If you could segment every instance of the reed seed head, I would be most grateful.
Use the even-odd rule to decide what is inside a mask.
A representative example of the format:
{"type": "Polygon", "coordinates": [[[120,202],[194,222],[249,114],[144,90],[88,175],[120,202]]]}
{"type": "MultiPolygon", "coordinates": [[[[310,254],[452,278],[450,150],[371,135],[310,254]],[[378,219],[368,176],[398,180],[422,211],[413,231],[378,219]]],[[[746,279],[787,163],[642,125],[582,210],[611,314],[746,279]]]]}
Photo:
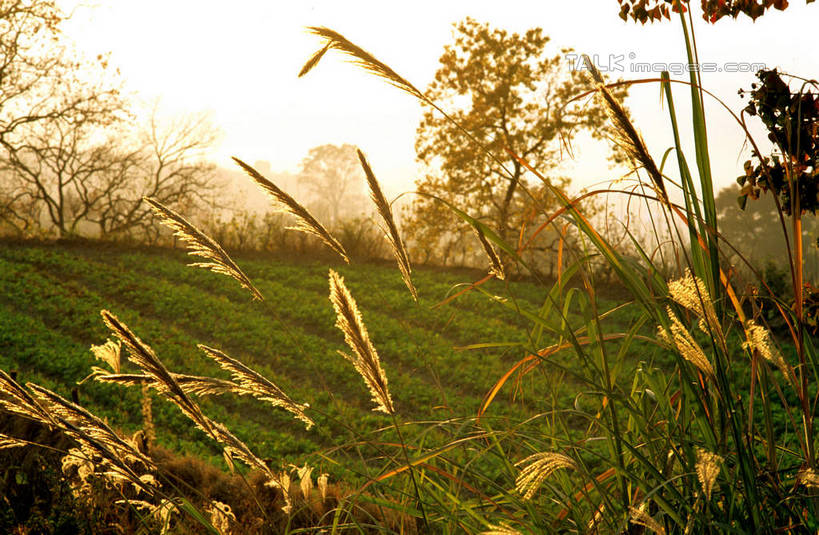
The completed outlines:
{"type": "Polygon", "coordinates": [[[175,235],[188,244],[189,250],[188,254],[201,257],[208,261],[188,264],[192,267],[199,267],[231,277],[252,293],[254,299],[263,300],[263,296],[253,285],[249,279],[216,241],[202,232],[179,214],[155,200],[145,197],[144,201],[150,205],[159,218],[161,222],[173,230],[175,235]]]}
{"type": "Polygon", "coordinates": [[[630,523],[644,527],[648,531],[657,535],[666,535],[665,528],[656,520],[648,514],[646,505],[645,503],[638,507],[629,506],[630,523]]]}
{"type": "Polygon", "coordinates": [[[209,357],[218,363],[222,369],[231,373],[234,382],[231,390],[240,395],[250,395],[275,407],[281,407],[306,424],[307,430],[314,425],[314,421],[303,412],[308,408],[308,404],[299,404],[293,401],[285,392],[272,382],[257,372],[246,366],[241,362],[216,349],[200,345],[198,347],[209,357]]]}
{"type": "Polygon", "coordinates": [[[411,268],[408,254],[395,222],[391,208],[384,195],[377,180],[362,151],[358,150],[357,153],[365,174],[370,190],[371,197],[383,222],[382,230],[391,246],[403,279],[413,298],[417,302],[418,298],[416,289],[411,279],[411,268]]]}
{"type": "Polygon", "coordinates": [[[330,298],[336,313],[336,326],[344,333],[345,341],[352,351],[352,356],[341,352],[339,353],[350,361],[362,377],[369,389],[373,400],[376,404],[375,410],[394,415],[394,408],[388,385],[387,377],[381,365],[378,354],[369,337],[367,330],[355,301],[345,285],[342,277],[332,269],[329,272],[330,298]]]}
{"type": "Polygon", "coordinates": [[[787,364],[782,355],[773,343],[769,331],[757,323],[753,320],[748,320],[745,324],[746,342],[743,343],[743,348],[753,351],[757,351],[760,356],[769,362],[777,366],[786,378],[790,380],[791,375],[787,364]]]}
{"type": "Polygon", "coordinates": [[[684,276],[668,283],[668,287],[671,298],[676,302],[699,317],[702,321],[707,322],[707,326],[700,322],[700,329],[707,334],[715,333],[721,336],[722,331],[718,320],[713,302],[704,282],[686,269],[684,276]]]}
{"type": "Polygon", "coordinates": [[[516,480],[516,491],[521,494],[524,500],[530,500],[546,478],[558,469],[576,469],[576,465],[573,459],[563,454],[551,452],[542,452],[530,456],[516,463],[515,466],[527,465],[521,471],[516,480]]]}
{"type": "Polygon", "coordinates": [[[695,467],[696,472],[707,500],[710,500],[713,487],[719,474],[721,465],[723,462],[723,458],[717,454],[698,448],[697,451],[697,459],[695,467]]]}
{"type": "Polygon", "coordinates": [[[670,320],[671,320],[670,333],[666,331],[663,327],[659,327],[659,338],[673,347],[675,347],[684,359],[690,362],[702,372],[710,377],[714,377],[714,370],[712,365],[702,349],[682,323],[673,312],[670,307],[667,307],[667,313],[670,320]]]}
{"type": "Polygon", "coordinates": [[[236,157],[232,157],[234,161],[245,171],[256,184],[264,190],[281,210],[292,215],[296,220],[296,226],[289,229],[311,234],[317,237],[341,257],[345,262],[349,263],[348,255],[339,241],[305,208],[292,197],[263,176],[252,167],[236,157]]]}
{"type": "Polygon", "coordinates": [[[490,524],[488,529],[481,532],[481,535],[522,535],[522,532],[512,527],[508,523],[502,522],[497,524],[490,524]]]}

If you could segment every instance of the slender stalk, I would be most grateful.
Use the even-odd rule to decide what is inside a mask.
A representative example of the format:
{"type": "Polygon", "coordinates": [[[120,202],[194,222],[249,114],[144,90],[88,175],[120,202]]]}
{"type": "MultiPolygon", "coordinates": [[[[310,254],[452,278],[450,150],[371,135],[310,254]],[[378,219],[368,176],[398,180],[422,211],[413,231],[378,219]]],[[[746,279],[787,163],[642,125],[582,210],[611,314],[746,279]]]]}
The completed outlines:
{"type": "Polygon", "coordinates": [[[430,533],[430,529],[428,520],[420,494],[419,488],[415,476],[413,467],[409,459],[405,441],[401,432],[397,418],[394,412],[389,413],[401,444],[405,462],[406,462],[416,497],[417,502],[424,521],[424,529],[425,533],[430,533]]]}

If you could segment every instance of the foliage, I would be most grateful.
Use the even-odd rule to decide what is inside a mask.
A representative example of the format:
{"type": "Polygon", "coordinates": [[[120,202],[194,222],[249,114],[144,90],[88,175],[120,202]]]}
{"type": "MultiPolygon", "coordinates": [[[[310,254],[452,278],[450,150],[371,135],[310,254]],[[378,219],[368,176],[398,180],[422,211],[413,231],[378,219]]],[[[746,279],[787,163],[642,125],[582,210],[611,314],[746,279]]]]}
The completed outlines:
{"type": "MultiPolygon", "coordinates": [[[[757,200],[746,204],[744,209],[739,209],[737,199],[741,197],[738,185],[731,185],[719,191],[715,200],[720,226],[720,234],[738,251],[726,250],[724,253],[737,271],[747,274],[750,267],[760,269],[771,263],[777,270],[788,271],[788,249],[785,241],[782,237],[782,229],[776,202],[770,195],[762,196],[757,200]]],[[[811,244],[810,250],[804,257],[804,267],[807,279],[812,280],[819,276],[819,249],[811,244]]],[[[812,218],[803,225],[802,233],[805,243],[811,243],[814,237],[819,236],[819,222],[812,218]]],[[[788,237],[792,240],[792,234],[789,229],[788,237]]]]}
{"type": "MultiPolygon", "coordinates": [[[[581,71],[565,71],[565,55],[546,56],[548,39],[538,27],[521,34],[511,33],[468,18],[456,25],[455,43],[446,46],[434,79],[424,95],[446,110],[446,117],[428,105],[417,133],[416,149],[419,159],[431,169],[428,175],[416,183],[421,194],[414,203],[409,226],[416,244],[426,250],[446,250],[465,239],[469,226],[445,216],[437,198],[459,207],[497,232],[503,239],[510,240],[526,219],[527,210],[547,210],[557,205],[545,186],[530,183],[520,162],[506,154],[505,149],[518,154],[549,176],[555,186],[562,188],[567,184],[564,178],[551,175],[550,171],[578,131],[588,129],[598,136],[606,114],[600,109],[581,109],[568,103],[585,86],[581,71]],[[476,151],[475,141],[485,146],[489,152],[476,151]]],[[[618,89],[617,94],[622,96],[626,90],[618,89]]]]}
{"type": "Polygon", "coordinates": [[[769,158],[754,154],[761,161],[754,167],[749,160],[745,164],[745,174],[736,180],[742,187],[740,203],[743,208],[747,197],[758,199],[760,191],[772,191],[779,199],[783,212],[789,216],[794,209],[815,213],[819,205],[819,99],[812,90],[816,88],[816,83],[805,82],[797,93],[792,93],[789,86],[775,69],[756,72],[761,83],[752,85],[749,92],[750,102],[744,111],[752,116],[759,117],[768,132],[768,139],[779,149],[779,154],[769,158]],[[793,190],[799,191],[798,197],[792,194],[793,190]]]}
{"type": "MultiPolygon", "coordinates": [[[[787,8],[789,4],[788,0],[701,0],[702,15],[705,20],[714,23],[726,16],[736,19],[741,13],[755,20],[772,7],[782,11],[787,8]]],[[[643,24],[670,18],[670,12],[678,13],[687,11],[686,5],[690,0],[617,0],[620,4],[620,17],[624,20],[630,18],[643,24]]],[[[815,0],[806,0],[807,4],[815,0]]]]}

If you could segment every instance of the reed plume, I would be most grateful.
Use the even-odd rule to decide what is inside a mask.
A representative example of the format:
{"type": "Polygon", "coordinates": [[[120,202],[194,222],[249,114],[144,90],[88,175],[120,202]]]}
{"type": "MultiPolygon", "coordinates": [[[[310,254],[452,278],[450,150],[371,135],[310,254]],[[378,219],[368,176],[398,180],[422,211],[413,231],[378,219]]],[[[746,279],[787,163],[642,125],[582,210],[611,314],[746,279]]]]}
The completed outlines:
{"type": "Polygon", "coordinates": [[[747,320],[745,326],[746,342],[743,343],[743,348],[756,352],[767,361],[777,366],[786,378],[791,384],[795,384],[794,378],[791,370],[780,352],[773,343],[770,334],[767,329],[759,325],[753,320],[747,320]]]}
{"type": "Polygon", "coordinates": [[[670,334],[664,327],[659,327],[658,332],[658,337],[665,343],[678,351],[684,359],[690,362],[706,375],[710,377],[714,377],[714,370],[712,365],[702,349],[682,323],[673,312],[669,306],[666,310],[671,323],[670,334]]]}
{"type": "Polygon", "coordinates": [[[498,524],[490,524],[487,530],[482,531],[480,535],[522,535],[522,532],[512,527],[506,523],[502,522],[498,524]]]}
{"type": "MultiPolygon", "coordinates": [[[[129,360],[138,366],[153,380],[152,385],[162,394],[179,408],[197,427],[223,446],[223,455],[230,466],[232,459],[236,458],[248,465],[261,471],[267,476],[269,484],[279,487],[281,479],[240,440],[236,437],[222,424],[211,420],[203,414],[200,407],[190,398],[185,390],[159,359],[151,348],[141,340],[124,324],[106,309],[101,314],[105,323],[125,346],[129,353],[129,360]]],[[[285,492],[286,510],[290,508],[289,496],[285,492]]]]}
{"type": "Polygon", "coordinates": [[[310,212],[289,195],[259,173],[254,168],[234,156],[233,159],[272,199],[283,211],[295,217],[297,224],[289,229],[303,232],[316,236],[341,257],[345,262],[349,263],[348,255],[339,241],[329,233],[325,227],[314,218],[310,212]]]}
{"type": "Polygon", "coordinates": [[[387,201],[373,172],[361,150],[357,150],[358,156],[365,173],[370,190],[371,197],[384,224],[381,228],[391,246],[403,279],[414,300],[418,301],[417,291],[411,279],[411,267],[405,245],[400,235],[392,213],[391,206],[387,201]]]}
{"type": "Polygon", "coordinates": [[[50,428],[59,427],[59,423],[48,409],[48,407],[36,399],[25,389],[4,371],[0,369],[0,406],[7,411],[16,415],[45,424],[50,428]]]}
{"type": "MultiPolygon", "coordinates": [[[[185,393],[199,396],[220,395],[235,391],[240,387],[231,381],[211,377],[172,373],[170,373],[185,393]]],[[[140,386],[160,390],[160,385],[153,376],[145,374],[100,374],[94,376],[95,381],[118,384],[122,386],[140,386]]]]}
{"type": "Polygon", "coordinates": [[[666,535],[665,529],[659,522],[649,515],[644,504],[638,508],[634,507],[629,507],[630,521],[633,524],[644,527],[648,531],[657,535],[666,535]]]}
{"type": "Polygon", "coordinates": [[[339,50],[349,56],[353,62],[372,74],[424,101],[429,101],[422,92],[388,66],[360,47],[351,42],[339,33],[325,27],[308,27],[308,31],[320,37],[326,41],[325,45],[309,59],[299,73],[300,77],[306,74],[315,67],[326,52],[331,49],[339,50]]]}
{"type": "Polygon", "coordinates": [[[710,500],[713,487],[717,477],[720,471],[723,458],[717,454],[697,448],[697,458],[695,470],[707,500],[710,500]]]}
{"type": "Polygon", "coordinates": [[[249,279],[216,241],[202,232],[176,212],[153,199],[144,196],[144,201],[148,203],[159,217],[161,222],[173,230],[175,235],[188,244],[189,250],[188,254],[204,258],[208,261],[188,264],[193,267],[199,267],[231,277],[240,283],[242,287],[250,291],[255,299],[264,300],[263,296],[253,285],[249,279]]]}
{"type": "Polygon", "coordinates": [[[490,244],[482,230],[478,227],[474,225],[474,229],[485,252],[491,263],[491,267],[489,273],[493,275],[500,280],[505,280],[506,275],[505,270],[500,258],[492,245],[490,244]]]}
{"type": "Polygon", "coordinates": [[[0,450],[9,449],[19,447],[25,447],[33,445],[31,442],[21,439],[4,434],[0,433],[0,450]]]}
{"type": "Polygon", "coordinates": [[[104,362],[110,366],[114,373],[120,373],[121,367],[121,343],[107,340],[105,344],[99,345],[92,345],[90,349],[95,358],[104,362]]]}
{"type": "Polygon", "coordinates": [[[585,65],[594,80],[598,94],[612,123],[611,133],[613,142],[622,148],[631,161],[638,164],[645,169],[654,185],[660,194],[663,201],[669,202],[663,177],[646,147],[644,140],[631,121],[627,113],[620,102],[616,99],[605,85],[605,81],[600,73],[591,60],[587,55],[583,55],[585,65]]]}
{"type": "Polygon", "coordinates": [[[516,480],[516,491],[521,494],[524,500],[528,500],[532,498],[545,479],[554,472],[559,469],[575,469],[577,464],[569,457],[560,453],[548,452],[540,452],[532,455],[516,463],[515,466],[529,465],[522,469],[516,480]]]}
{"type": "Polygon", "coordinates": [[[122,438],[103,421],[85,409],[36,384],[28,383],[28,387],[47,406],[57,424],[57,428],[78,444],[82,457],[91,462],[92,472],[96,476],[113,483],[123,483],[132,485],[134,489],[143,491],[150,495],[155,493],[156,480],[151,473],[138,473],[144,470],[155,471],[157,466],[129,441],[122,438]],[[137,471],[136,466],[143,467],[137,471]]]}
{"type": "Polygon", "coordinates": [[[152,378],[155,382],[155,388],[162,394],[179,407],[181,411],[201,429],[209,435],[214,436],[210,422],[201,411],[200,407],[192,401],[185,391],[158,358],[152,348],[139,339],[132,331],[115,316],[107,310],[102,310],[101,314],[106,325],[125,346],[129,353],[129,360],[135,364],[152,378]]]}
{"type": "Polygon", "coordinates": [[[668,283],[669,294],[674,301],[695,314],[700,318],[699,327],[704,333],[717,335],[721,339],[723,338],[721,325],[718,320],[713,302],[705,284],[700,278],[692,274],[690,270],[686,269],[684,276],[668,283]]]}
{"type": "Polygon", "coordinates": [[[819,488],[819,473],[816,472],[816,470],[810,468],[806,468],[797,473],[797,481],[810,488],[819,488]]]}
{"type": "Polygon", "coordinates": [[[356,303],[349,291],[345,286],[343,278],[331,268],[329,272],[330,298],[336,313],[336,326],[344,333],[345,341],[352,350],[353,354],[339,353],[351,362],[367,384],[376,407],[374,410],[384,412],[391,415],[395,415],[393,403],[389,390],[387,378],[381,365],[379,357],[375,348],[371,342],[356,303]]]}
{"type": "Polygon", "coordinates": [[[306,424],[307,430],[315,424],[304,412],[308,405],[296,403],[279,387],[257,372],[249,368],[239,361],[218,350],[202,345],[197,346],[210,358],[217,362],[223,370],[230,372],[234,382],[232,388],[233,392],[242,395],[250,395],[275,407],[281,407],[306,424]]]}
{"type": "Polygon", "coordinates": [[[220,535],[228,535],[232,533],[233,527],[236,523],[236,518],[230,506],[224,503],[212,499],[209,505],[205,508],[205,512],[209,514],[209,520],[212,525],[220,535]]]}
{"type": "Polygon", "coordinates": [[[153,488],[135,472],[130,463],[139,462],[145,467],[151,470],[155,468],[154,464],[131,444],[121,438],[103,421],[86,410],[66,400],[53,392],[32,383],[27,384],[33,395],[0,369],[0,406],[12,413],[45,424],[48,428],[59,430],[79,445],[85,457],[96,459],[98,465],[103,468],[103,476],[111,480],[125,481],[149,493],[153,493],[153,488]]]}

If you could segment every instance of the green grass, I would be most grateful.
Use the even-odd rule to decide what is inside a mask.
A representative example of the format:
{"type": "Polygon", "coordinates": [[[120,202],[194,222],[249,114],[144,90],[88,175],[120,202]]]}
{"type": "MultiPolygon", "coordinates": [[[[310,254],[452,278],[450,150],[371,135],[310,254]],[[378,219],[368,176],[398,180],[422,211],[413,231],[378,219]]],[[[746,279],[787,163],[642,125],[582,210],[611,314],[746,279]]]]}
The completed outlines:
{"type": "MultiPolygon", "coordinates": [[[[191,260],[181,251],[66,245],[3,243],[0,252],[0,369],[18,370],[18,381],[38,383],[66,396],[76,387],[82,404],[126,432],[141,427],[140,390],[89,382],[76,385],[96,362],[88,348],[109,338],[98,311],[108,308],[154,349],[173,372],[225,377],[224,373],[195,346],[200,343],[216,347],[241,360],[279,385],[296,401],[310,403],[317,428],[307,431],[286,413],[255,401],[228,396],[201,400],[207,415],[226,424],[261,457],[292,463],[324,449],[354,442],[389,423],[388,419],[373,412],[364,383],[337,351],[346,349],[328,298],[327,264],[303,260],[237,259],[267,300],[257,303],[232,280],[185,265],[191,260]]],[[[486,291],[509,298],[505,305],[472,292],[438,308],[433,307],[476,273],[420,269],[414,274],[421,301],[414,304],[394,267],[389,265],[332,266],[344,276],[361,309],[388,376],[398,409],[406,421],[474,417],[486,392],[510,366],[526,354],[527,324],[513,308],[535,313],[545,298],[545,291],[527,282],[485,284],[486,291]],[[506,343],[510,346],[465,350],[459,347],[479,343],[506,343]]],[[[524,395],[513,401],[514,387],[511,380],[494,402],[488,416],[503,422],[507,416],[542,411],[546,399],[572,399],[572,387],[560,373],[542,366],[522,383],[524,395]]],[[[221,449],[207,440],[175,407],[155,396],[154,411],[159,443],[180,452],[201,454],[218,463],[221,449]]]]}

